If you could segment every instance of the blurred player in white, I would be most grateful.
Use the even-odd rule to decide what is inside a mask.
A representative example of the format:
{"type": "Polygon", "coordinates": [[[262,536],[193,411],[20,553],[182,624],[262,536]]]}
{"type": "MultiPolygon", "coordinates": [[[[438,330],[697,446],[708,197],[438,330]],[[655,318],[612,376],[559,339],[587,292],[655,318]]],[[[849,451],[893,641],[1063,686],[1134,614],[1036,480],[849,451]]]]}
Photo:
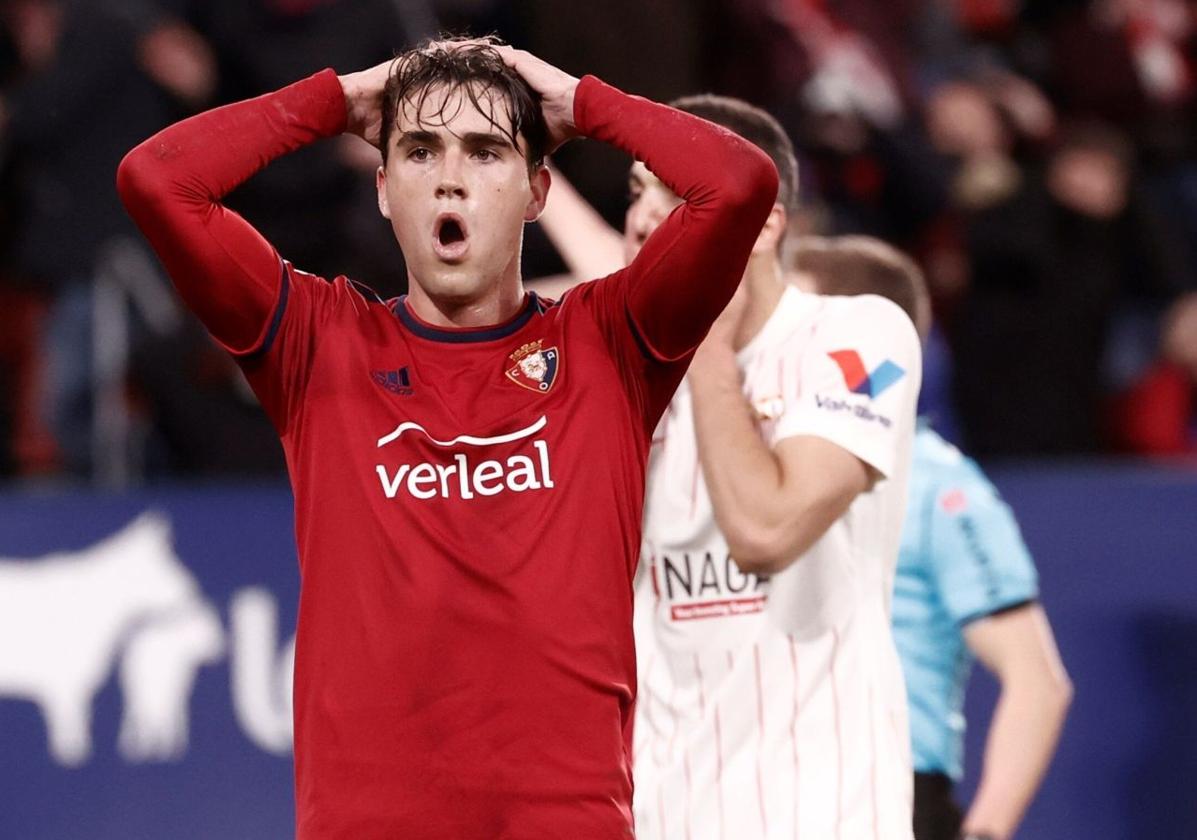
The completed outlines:
{"type": "MultiPolygon", "coordinates": [[[[895,582],[893,630],[907,683],[915,775],[914,828],[915,840],[1010,840],[1039,786],[1056,747],[1072,692],[1046,613],[1038,601],[1037,573],[1013,514],[976,463],[938,435],[926,420],[920,422],[915,438],[910,493],[895,582]],[[1001,695],[989,727],[981,778],[966,814],[953,802],[952,787],[962,776],[964,694],[974,655],[1000,681],[1001,695]]],[[[924,338],[931,324],[927,292],[917,273],[897,275],[861,271],[843,257],[842,248],[807,237],[793,255],[793,265],[823,294],[852,295],[870,293],[889,297],[911,315],[924,338]]]]}
{"type": "MultiPolygon", "coordinates": [[[[909,838],[911,834],[911,773],[905,692],[890,629],[890,602],[904,510],[921,363],[918,337],[910,319],[895,303],[877,296],[825,298],[786,284],[779,253],[796,190],[794,158],[784,131],[767,115],[736,100],[695,96],[672,104],[736,131],[768,152],[781,172],[780,196],[756,243],[739,292],[701,346],[655,437],[650,462],[637,619],[640,690],[634,739],[637,833],[640,838],[909,838]]],[[[624,258],[628,260],[679,201],[640,164],[635,164],[624,237],[624,258]]],[[[561,243],[567,261],[611,258],[611,236],[561,243]]],[[[854,247],[855,259],[903,271],[908,261],[878,243],[854,247]]],[[[568,215],[575,238],[583,211],[573,206],[568,215]]],[[[558,220],[550,203],[547,226],[552,237],[558,220]]]]}

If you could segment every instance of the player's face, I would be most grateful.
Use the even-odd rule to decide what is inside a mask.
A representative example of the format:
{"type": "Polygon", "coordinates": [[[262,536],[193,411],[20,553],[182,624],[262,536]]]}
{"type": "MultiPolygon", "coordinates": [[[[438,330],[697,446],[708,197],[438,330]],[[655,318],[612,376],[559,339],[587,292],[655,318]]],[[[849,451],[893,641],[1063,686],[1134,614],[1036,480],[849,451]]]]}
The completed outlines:
{"type": "MultiPolygon", "coordinates": [[[[517,281],[524,223],[536,219],[542,210],[549,179],[544,169],[529,173],[523,136],[518,136],[516,147],[462,91],[430,90],[419,116],[413,106],[400,108],[386,165],[378,170],[377,183],[380,211],[389,219],[408,266],[409,279],[432,298],[461,303],[479,300],[508,282],[517,281]]],[[[484,95],[478,99],[485,110],[494,109],[496,120],[507,120],[504,101],[484,95]]]]}
{"type": "Polygon", "coordinates": [[[649,236],[682,200],[651,173],[643,163],[638,161],[633,164],[629,173],[629,206],[625,215],[624,242],[624,258],[629,263],[634,259],[649,236]]]}

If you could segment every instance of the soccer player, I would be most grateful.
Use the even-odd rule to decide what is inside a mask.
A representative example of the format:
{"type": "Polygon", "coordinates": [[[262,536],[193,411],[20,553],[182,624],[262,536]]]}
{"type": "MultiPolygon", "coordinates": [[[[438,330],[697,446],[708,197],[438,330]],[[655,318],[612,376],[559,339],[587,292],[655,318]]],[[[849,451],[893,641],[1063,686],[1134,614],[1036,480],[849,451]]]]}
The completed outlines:
{"type": "Polygon", "coordinates": [[[538,838],[631,836],[631,779],[625,739],[635,694],[631,585],[640,541],[644,476],[651,434],[696,347],[734,291],[778,188],[774,167],[752,144],[694,117],[620,92],[589,76],[580,81],[522,51],[476,41],[428,44],[382,66],[342,76],[329,69],[276,92],[201,114],[168,128],[132,150],[117,173],[121,195],[189,305],[240,363],[282,438],[293,487],[302,584],[295,675],[296,799],[300,837],[538,838]],[[349,130],[381,148],[377,198],[407,260],[410,295],[382,302],[342,276],[327,282],[292,265],[220,200],[257,170],[287,152],[349,130]],[[523,291],[519,260],[523,224],[538,217],[550,185],[543,154],[575,134],[604,140],[649,163],[683,200],[631,265],[555,304],[523,291]]]}
{"type": "MultiPolygon", "coordinates": [[[[760,233],[737,295],[711,331],[654,437],[641,563],[647,564],[652,587],[638,591],[637,644],[642,679],[634,742],[638,834],[649,838],[906,838],[911,832],[909,739],[901,674],[889,627],[889,607],[904,507],[920,373],[919,340],[909,317],[892,301],[875,296],[825,298],[787,285],[778,253],[796,191],[795,162],[788,138],[772,117],[735,99],[696,96],[674,105],[730,128],[768,151],[782,175],[779,199],[760,233]]],[[[633,164],[624,257],[637,259],[679,200],[650,165],[633,164]]],[[[563,242],[567,263],[611,253],[608,243],[563,242]]],[[[898,256],[878,244],[857,254],[864,263],[891,263],[898,256]]]]}
{"type": "MultiPolygon", "coordinates": [[[[1047,616],[1039,603],[1035,567],[1010,510],[978,466],[922,421],[915,436],[910,495],[896,574],[893,628],[907,684],[915,775],[914,826],[916,840],[1006,840],[1013,836],[1052,758],[1071,697],[1071,686],[1061,662],[1047,616]],[[981,780],[966,816],[952,800],[952,787],[962,776],[963,703],[973,655],[1001,682],[1001,697],[988,733],[981,780]]],[[[918,271],[865,271],[846,255],[843,245],[807,240],[795,251],[794,264],[825,294],[882,294],[904,307],[925,337],[931,317],[925,289],[918,271]]]]}

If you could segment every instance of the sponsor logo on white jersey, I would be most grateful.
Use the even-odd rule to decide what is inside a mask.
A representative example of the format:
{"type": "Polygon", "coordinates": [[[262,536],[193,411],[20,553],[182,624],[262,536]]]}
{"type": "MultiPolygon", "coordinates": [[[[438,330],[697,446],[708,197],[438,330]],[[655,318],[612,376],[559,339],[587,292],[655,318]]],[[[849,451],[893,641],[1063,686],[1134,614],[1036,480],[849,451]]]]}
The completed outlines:
{"type": "MultiPolygon", "coordinates": [[[[389,499],[404,495],[420,500],[458,498],[466,500],[509,492],[515,493],[554,488],[548,444],[542,439],[533,439],[523,450],[502,458],[478,458],[468,450],[455,452],[443,459],[401,464],[392,467],[382,464],[376,465],[376,472],[384,495],[389,499]]],[[[543,416],[527,427],[504,434],[487,437],[460,435],[449,440],[438,440],[417,422],[406,422],[378,440],[377,446],[381,449],[410,433],[420,434],[437,447],[456,447],[493,448],[501,445],[517,443],[533,438],[547,426],[547,416],[543,416]]]]}
{"type": "Polygon", "coordinates": [[[764,610],[768,594],[768,578],[741,572],[730,555],[725,554],[720,558],[708,551],[701,554],[682,553],[675,555],[660,555],[653,560],[653,584],[659,595],[664,597],[670,604],[670,618],[675,621],[728,617],[758,613],[764,610]]]}
{"type": "Polygon", "coordinates": [[[858,418],[867,422],[876,422],[887,429],[893,426],[893,420],[872,410],[867,404],[850,402],[846,399],[816,393],[815,398],[817,407],[822,410],[833,412],[848,412],[858,418]]]}

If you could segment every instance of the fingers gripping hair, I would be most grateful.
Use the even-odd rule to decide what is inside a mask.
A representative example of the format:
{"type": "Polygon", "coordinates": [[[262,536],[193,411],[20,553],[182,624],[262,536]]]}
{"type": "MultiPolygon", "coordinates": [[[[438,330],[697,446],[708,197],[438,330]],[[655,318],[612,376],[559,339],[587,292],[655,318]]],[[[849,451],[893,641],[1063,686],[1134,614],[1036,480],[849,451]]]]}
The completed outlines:
{"type": "Polygon", "coordinates": [[[496,38],[489,36],[481,39],[458,37],[430,40],[396,57],[384,91],[381,141],[384,163],[388,156],[390,140],[400,115],[410,118],[417,126],[443,126],[453,119],[468,103],[489,119],[492,126],[518,148],[520,136],[524,140],[526,157],[531,168],[543,163],[546,150],[547,132],[539,96],[518,73],[506,64],[494,47],[502,43],[496,38]],[[430,94],[442,92],[446,95],[432,99],[433,109],[428,110],[430,94]]]}

